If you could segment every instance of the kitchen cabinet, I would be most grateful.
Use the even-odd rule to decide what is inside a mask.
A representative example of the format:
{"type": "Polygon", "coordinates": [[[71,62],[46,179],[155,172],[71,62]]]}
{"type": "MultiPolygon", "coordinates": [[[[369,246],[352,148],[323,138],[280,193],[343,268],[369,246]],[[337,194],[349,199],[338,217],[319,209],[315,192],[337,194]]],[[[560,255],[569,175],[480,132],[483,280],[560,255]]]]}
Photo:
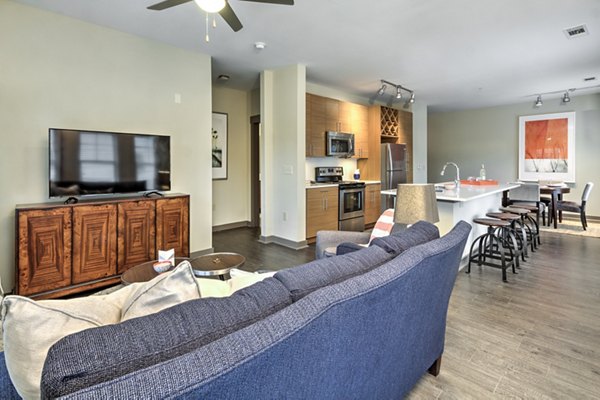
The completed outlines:
{"type": "Polygon", "coordinates": [[[306,156],[319,157],[326,157],[326,131],[339,131],[339,100],[332,99],[307,93],[306,98],[306,156]]]}
{"type": "Polygon", "coordinates": [[[381,184],[367,184],[365,188],[365,206],[364,211],[365,225],[367,226],[375,224],[381,213],[381,184]]]}
{"type": "Polygon", "coordinates": [[[407,150],[407,183],[413,183],[413,117],[411,112],[399,110],[383,106],[376,105],[369,107],[369,133],[368,138],[371,151],[368,158],[364,160],[359,159],[357,164],[361,171],[361,178],[371,180],[381,180],[381,174],[380,145],[383,143],[402,143],[406,144],[407,150]]]}
{"type": "Polygon", "coordinates": [[[338,230],[338,186],[333,187],[311,188],[306,190],[306,234],[307,240],[312,241],[316,237],[316,233],[321,230],[338,230]]]}
{"type": "Polygon", "coordinates": [[[367,158],[369,153],[368,139],[369,127],[368,119],[369,115],[368,107],[361,105],[306,93],[306,156],[317,157],[322,157],[326,156],[326,132],[330,131],[352,133],[355,135],[355,158],[367,158]]]}
{"type": "Polygon", "coordinates": [[[368,107],[358,104],[346,102],[340,102],[340,123],[344,132],[354,133],[355,137],[355,158],[369,158],[369,143],[368,139],[369,135],[368,107]]]}
{"type": "Polygon", "coordinates": [[[189,257],[189,195],[172,194],[159,198],[127,198],[102,201],[84,201],[75,204],[47,203],[16,206],[15,214],[16,234],[16,294],[38,298],[54,298],[114,284],[120,282],[120,274],[131,266],[157,258],[157,250],[175,249],[176,257],[189,257]]]}

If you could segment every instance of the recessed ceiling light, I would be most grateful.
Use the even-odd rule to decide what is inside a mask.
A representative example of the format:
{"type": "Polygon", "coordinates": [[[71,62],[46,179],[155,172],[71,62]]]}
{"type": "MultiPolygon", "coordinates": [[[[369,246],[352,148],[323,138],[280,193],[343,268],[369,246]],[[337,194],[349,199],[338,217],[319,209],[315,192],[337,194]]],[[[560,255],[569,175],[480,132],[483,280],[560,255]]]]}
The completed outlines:
{"type": "Polygon", "coordinates": [[[266,43],[262,42],[255,42],[254,47],[257,49],[261,50],[265,48],[266,47],[266,43]]]}
{"type": "Polygon", "coordinates": [[[222,74],[218,76],[217,80],[221,82],[225,82],[229,80],[230,78],[230,76],[225,74],[222,74]]]}

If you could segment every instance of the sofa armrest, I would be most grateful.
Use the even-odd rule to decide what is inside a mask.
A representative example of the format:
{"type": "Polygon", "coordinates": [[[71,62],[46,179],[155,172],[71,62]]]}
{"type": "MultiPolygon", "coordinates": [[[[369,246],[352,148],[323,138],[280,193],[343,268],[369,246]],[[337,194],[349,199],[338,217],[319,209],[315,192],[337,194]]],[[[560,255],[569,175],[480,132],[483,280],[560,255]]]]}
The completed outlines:
{"type": "Polygon", "coordinates": [[[368,244],[371,232],[338,231],[318,231],[316,238],[316,259],[320,259],[324,257],[325,250],[329,247],[335,247],[344,242],[350,242],[358,244],[368,244]]]}

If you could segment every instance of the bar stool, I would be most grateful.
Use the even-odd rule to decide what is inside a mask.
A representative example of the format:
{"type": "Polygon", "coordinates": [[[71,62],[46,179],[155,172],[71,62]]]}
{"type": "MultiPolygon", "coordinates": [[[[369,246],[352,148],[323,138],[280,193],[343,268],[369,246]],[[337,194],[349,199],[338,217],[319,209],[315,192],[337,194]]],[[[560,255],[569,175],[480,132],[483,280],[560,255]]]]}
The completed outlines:
{"type": "Polygon", "coordinates": [[[507,282],[506,271],[507,267],[512,267],[512,272],[516,274],[515,266],[516,262],[511,246],[505,246],[502,239],[495,234],[495,230],[500,227],[507,228],[511,226],[510,222],[491,218],[476,218],[472,222],[482,225],[487,226],[487,232],[475,239],[471,246],[469,254],[469,259],[466,273],[469,274],[471,270],[471,262],[474,261],[480,266],[484,265],[501,269],[503,282],[507,282]],[[473,251],[477,248],[477,252],[473,251]]]}
{"type": "Polygon", "coordinates": [[[536,222],[535,219],[530,216],[530,210],[525,208],[519,207],[509,206],[507,207],[500,207],[499,210],[503,212],[511,213],[519,215],[524,226],[526,231],[528,240],[531,245],[531,251],[534,252],[537,247],[539,240],[539,226],[536,222]]]}
{"type": "Polygon", "coordinates": [[[535,227],[535,234],[537,241],[537,245],[541,244],[540,233],[539,229],[540,215],[540,207],[530,204],[518,204],[516,205],[509,205],[508,208],[519,208],[529,210],[530,214],[527,214],[526,218],[531,224],[531,225],[535,227]],[[535,214],[536,218],[532,218],[531,214],[535,214]]]}
{"type": "Polygon", "coordinates": [[[516,268],[520,268],[519,257],[524,261],[527,254],[527,246],[525,230],[521,222],[521,218],[518,214],[499,212],[490,212],[486,214],[487,217],[499,219],[510,223],[510,227],[502,227],[496,228],[496,230],[507,245],[512,247],[515,253],[516,261],[516,268]],[[519,235],[518,230],[520,230],[521,235],[519,235]]]}

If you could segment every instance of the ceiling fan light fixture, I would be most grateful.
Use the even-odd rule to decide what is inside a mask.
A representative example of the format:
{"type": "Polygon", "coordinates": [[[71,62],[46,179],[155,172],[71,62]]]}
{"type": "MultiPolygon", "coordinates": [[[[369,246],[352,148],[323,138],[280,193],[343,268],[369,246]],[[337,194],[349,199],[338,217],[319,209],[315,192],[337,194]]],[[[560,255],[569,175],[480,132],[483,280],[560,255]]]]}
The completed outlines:
{"type": "Polygon", "coordinates": [[[194,0],[195,3],[204,11],[208,13],[216,13],[220,11],[224,8],[226,4],[226,0],[194,0]]]}

